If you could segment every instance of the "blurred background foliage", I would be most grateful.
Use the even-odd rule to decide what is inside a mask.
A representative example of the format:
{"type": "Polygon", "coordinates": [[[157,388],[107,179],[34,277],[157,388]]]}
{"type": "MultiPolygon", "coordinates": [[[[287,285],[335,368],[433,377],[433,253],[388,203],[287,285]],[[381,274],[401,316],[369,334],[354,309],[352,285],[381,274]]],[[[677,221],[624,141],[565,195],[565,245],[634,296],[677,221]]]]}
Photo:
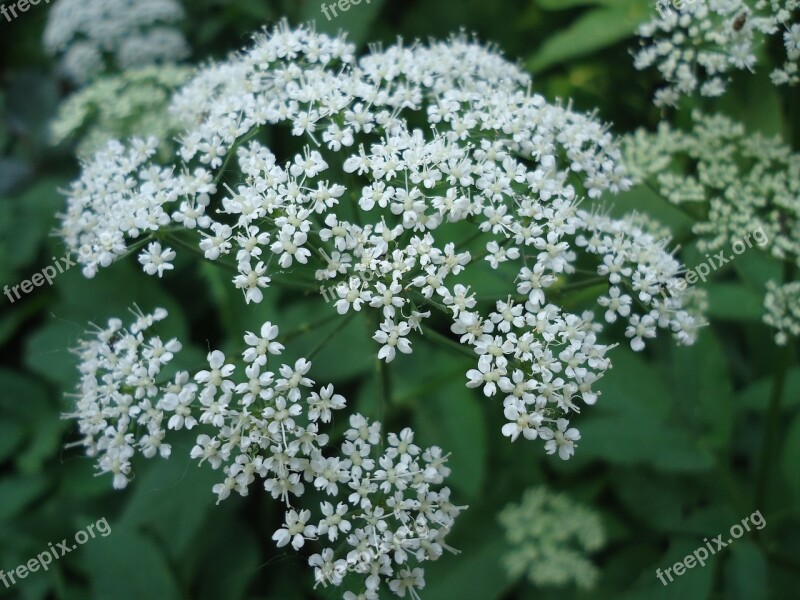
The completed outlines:
{"type": "MultiPolygon", "coordinates": [[[[711,323],[695,347],[679,349],[663,338],[637,356],[624,345],[612,352],[613,370],[601,381],[601,402],[579,419],[583,437],[576,455],[569,463],[543,456],[539,447],[501,437],[501,412],[463,385],[470,359],[418,344],[413,359],[392,363],[392,405],[386,429],[413,424],[424,444],[439,444],[452,453],[453,486],[458,503],[469,504],[449,543],[462,551],[428,567],[425,600],[469,600],[575,598],[760,600],[797,597],[800,586],[800,373],[795,348],[777,349],[761,321],[760,288],[778,266],[752,250],[718,272],[708,285],[711,323]],[[593,509],[601,515],[608,543],[593,557],[601,574],[595,591],[540,587],[508,577],[500,559],[509,547],[496,515],[528,488],[543,484],[593,509]],[[654,574],[758,509],[768,521],[765,529],[748,533],[726,550],[664,588],[654,574]],[[781,364],[790,365],[784,388],[775,390],[771,373],[781,364]],[[775,421],[770,440],[764,440],[770,413],[775,421]]],[[[89,282],[75,269],[12,304],[4,296],[0,319],[0,567],[7,571],[104,516],[112,526],[112,535],[89,543],[0,595],[28,599],[294,599],[335,597],[330,590],[312,590],[309,570],[294,553],[276,550],[270,538],[280,514],[265,495],[231,499],[215,508],[210,471],[188,464],[189,438],[175,444],[174,459],[138,465],[135,484],[125,493],[113,493],[109,480],[93,477],[92,461],[65,447],[76,435],[61,417],[77,375],[70,349],[89,323],[126,313],[132,303],[170,308],[172,332],[193,343],[183,354],[189,368],[200,362],[208,348],[237,344],[239,333],[279,313],[286,330],[300,330],[318,318],[319,302],[277,289],[263,304],[243,310],[241,297],[230,292],[216,268],[177,263],[175,274],[160,286],[128,262],[114,265],[89,282]]],[[[245,45],[253,31],[286,15],[293,24],[315,19],[320,31],[344,30],[364,50],[369,42],[446,36],[462,28],[496,44],[533,73],[535,91],[597,114],[621,132],[655,125],[662,115],[650,104],[656,75],[634,71],[630,54],[636,27],[654,8],[648,0],[372,0],[326,21],[316,0],[192,0],[184,27],[198,63],[245,45]]],[[[40,4],[10,23],[0,24],[0,282],[14,286],[65,254],[52,232],[63,203],[60,193],[79,168],[70,146],[50,147],[47,128],[59,104],[69,93],[40,47],[48,5],[40,4]]],[[[682,124],[692,107],[717,108],[743,121],[750,130],[783,134],[795,147],[799,128],[786,111],[798,101],[757,75],[739,79],[722,101],[690,100],[669,118],[682,124]]],[[[375,380],[366,331],[356,320],[315,359],[314,379],[335,382],[366,413],[374,412],[375,380]]],[[[688,266],[702,262],[689,237],[690,220],[646,189],[637,188],[613,200],[614,211],[635,210],[653,215],[672,228],[688,266]]],[[[299,334],[290,350],[300,356],[335,324],[299,334]]]]}

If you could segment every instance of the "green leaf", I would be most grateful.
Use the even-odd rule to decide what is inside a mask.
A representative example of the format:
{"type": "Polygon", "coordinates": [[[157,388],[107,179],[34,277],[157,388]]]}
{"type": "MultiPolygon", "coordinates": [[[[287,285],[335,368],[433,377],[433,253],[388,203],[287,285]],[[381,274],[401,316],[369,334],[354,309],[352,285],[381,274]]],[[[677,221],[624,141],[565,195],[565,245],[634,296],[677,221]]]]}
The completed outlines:
{"type": "Polygon", "coordinates": [[[668,228],[677,239],[689,235],[693,222],[681,209],[668,202],[649,186],[645,185],[637,185],[626,191],[622,192],[610,199],[610,211],[612,215],[623,218],[633,212],[642,212],[654,218],[660,223],[668,228]]]}
{"type": "Polygon", "coordinates": [[[731,547],[731,556],[726,565],[726,597],[730,600],[766,600],[769,588],[767,574],[767,562],[761,550],[754,543],[747,541],[739,541],[731,547]]]}
{"type": "Polygon", "coordinates": [[[74,387],[78,380],[77,359],[70,351],[77,343],[83,334],[86,324],[80,324],[74,321],[55,318],[33,333],[28,338],[25,346],[24,363],[32,371],[41,375],[48,380],[58,383],[62,389],[69,389],[74,387]]]}
{"type": "Polygon", "coordinates": [[[757,131],[767,135],[781,134],[785,139],[787,130],[781,96],[779,88],[771,83],[769,69],[758,69],[744,77],[735,77],[728,92],[718,99],[718,111],[726,114],[745,125],[748,131],[752,133],[757,131]]]}
{"type": "Polygon", "coordinates": [[[656,565],[649,569],[645,569],[640,576],[639,586],[627,594],[621,595],[621,600],[707,600],[711,593],[715,568],[714,563],[719,559],[719,555],[710,556],[703,567],[698,562],[690,569],[685,570],[682,575],[674,575],[674,565],[685,560],[689,556],[699,547],[703,545],[701,540],[682,538],[672,539],[669,550],[656,565]],[[664,583],[658,578],[656,569],[660,570],[664,583]],[[665,573],[667,569],[671,569],[670,574],[665,573]]]}
{"type": "Polygon", "coordinates": [[[707,471],[713,467],[713,456],[706,450],[698,447],[686,432],[666,426],[642,413],[637,417],[630,415],[597,418],[580,423],[581,439],[581,450],[585,459],[596,458],[623,465],[645,464],[664,472],[694,472],[707,471]]]}
{"type": "Polygon", "coordinates": [[[663,378],[631,350],[619,348],[611,354],[613,367],[596,386],[602,393],[597,404],[585,418],[577,418],[573,422],[581,431],[580,449],[575,458],[579,462],[600,459],[623,465],[645,464],[664,472],[695,472],[709,469],[714,464],[710,452],[700,446],[688,432],[672,424],[670,416],[674,402],[663,378]],[[646,390],[642,388],[642,381],[647,381],[646,390]]]}
{"type": "Polygon", "coordinates": [[[677,481],[676,477],[653,477],[649,470],[641,469],[615,469],[610,476],[615,492],[631,514],[643,519],[657,530],[670,532],[675,529],[682,519],[686,508],[695,501],[694,494],[688,493],[691,491],[676,485],[677,481]]]}
{"type": "Polygon", "coordinates": [[[487,443],[483,412],[475,393],[467,389],[461,381],[455,381],[426,397],[415,399],[414,410],[414,422],[419,441],[423,446],[438,445],[450,456],[448,466],[453,470],[448,480],[449,484],[469,498],[476,498],[483,488],[487,461],[487,443]]]}
{"type": "Polygon", "coordinates": [[[6,313],[0,320],[0,346],[9,341],[25,322],[45,307],[47,303],[46,298],[32,298],[17,308],[13,308],[6,313]]]}
{"type": "Polygon", "coordinates": [[[167,560],[161,549],[143,534],[123,527],[114,526],[111,533],[108,537],[93,540],[82,548],[85,553],[84,567],[91,574],[92,600],[140,600],[144,598],[156,598],[160,600],[178,600],[182,598],[175,576],[169,569],[167,560]]]}
{"type": "Polygon", "coordinates": [[[180,340],[187,340],[187,327],[184,309],[167,295],[157,281],[138,270],[132,261],[123,261],[101,270],[94,279],[85,279],[76,267],[57,276],[54,282],[63,299],[50,312],[49,318],[42,327],[28,338],[25,355],[25,364],[33,371],[61,385],[63,389],[73,388],[78,379],[77,359],[69,350],[77,346],[91,322],[104,327],[109,317],[120,317],[126,324],[134,318],[130,311],[137,305],[144,312],[150,312],[159,306],[168,310],[170,316],[152,330],[166,340],[174,337],[180,340]]]}
{"type": "Polygon", "coordinates": [[[696,343],[688,347],[675,348],[670,364],[671,376],[669,387],[676,401],[675,412],[680,423],[691,432],[691,437],[705,447],[726,448],[733,433],[736,404],[732,396],[731,378],[723,348],[710,328],[705,328],[701,332],[696,343]],[[703,365],[699,370],[696,365],[703,365]]]}
{"type": "Polygon", "coordinates": [[[371,371],[374,357],[380,347],[370,338],[373,330],[368,329],[363,316],[358,314],[338,315],[332,305],[323,305],[321,297],[299,301],[282,309],[280,321],[281,334],[285,335],[294,330],[302,330],[302,334],[295,337],[287,344],[286,353],[280,357],[282,362],[289,363],[301,357],[306,357],[316,351],[312,361],[311,377],[320,384],[346,381],[363,375],[371,371]],[[312,328],[313,323],[327,321],[322,324],[312,328]],[[350,322],[344,322],[351,316],[350,322]]]}
{"type": "Polygon", "coordinates": [[[506,543],[500,530],[496,525],[483,522],[480,526],[481,539],[467,547],[460,545],[461,554],[457,556],[445,555],[441,560],[426,566],[426,587],[421,595],[426,600],[451,600],[455,598],[467,599],[494,600],[502,597],[511,585],[507,574],[500,561],[502,555],[506,548],[506,543]]]}
{"type": "Polygon", "coordinates": [[[7,418],[4,420],[0,421],[0,463],[4,462],[9,457],[10,457],[21,444],[25,437],[24,427],[15,421],[7,418]]]}
{"type": "MultiPolygon", "coordinates": [[[[0,441],[0,461],[8,443],[15,449],[21,438],[26,441],[24,449],[16,454],[16,463],[19,470],[25,473],[33,473],[41,471],[46,460],[57,454],[61,443],[62,432],[68,425],[61,420],[58,406],[51,401],[46,388],[40,383],[4,368],[0,373],[0,387],[5,391],[0,401],[0,408],[3,414],[1,422],[7,421],[18,429],[9,433],[10,441],[0,441]]],[[[0,433],[0,440],[5,436],[0,433]]]]}
{"type": "MultiPolygon", "coordinates": [[[[742,407],[753,410],[766,410],[768,406],[771,393],[774,381],[773,376],[767,376],[751,384],[746,388],[740,392],[737,398],[737,403],[742,407]]],[[[781,407],[785,410],[792,409],[800,405],[800,367],[794,367],[788,371],[786,382],[781,401],[781,407]]]]}
{"type": "Polygon", "coordinates": [[[715,283],[707,286],[709,305],[707,313],[710,318],[724,320],[761,322],[763,313],[763,297],[751,288],[739,283],[715,283]]]}
{"type": "Polygon", "coordinates": [[[55,226],[57,212],[62,208],[64,201],[57,188],[64,186],[66,182],[62,179],[46,178],[33,185],[20,196],[12,201],[13,211],[12,221],[2,227],[6,234],[9,262],[12,267],[18,268],[32,263],[40,251],[43,243],[55,226]]]}
{"type": "Polygon", "coordinates": [[[7,477],[0,482],[0,521],[10,519],[18,515],[43,494],[48,486],[48,480],[42,476],[27,476],[25,477],[7,477]]]}
{"type": "Polygon", "coordinates": [[[766,282],[770,280],[777,281],[782,280],[782,275],[783,269],[781,261],[763,252],[754,248],[737,256],[731,264],[745,283],[760,294],[766,288],[766,282]]]}
{"type": "Polygon", "coordinates": [[[246,597],[246,591],[251,581],[259,574],[260,558],[258,539],[253,528],[236,520],[236,513],[226,510],[223,515],[215,515],[214,521],[216,526],[208,529],[198,540],[198,549],[199,559],[196,571],[192,578],[198,595],[191,596],[199,600],[218,600],[222,598],[229,600],[238,600],[246,597]],[[219,548],[225,548],[225,552],[220,552],[219,548]]]}
{"type": "Polygon", "coordinates": [[[612,45],[632,35],[638,25],[647,15],[645,8],[636,0],[629,0],[618,5],[596,9],[583,15],[567,29],[555,34],[547,39],[536,54],[527,61],[528,68],[535,73],[557,64],[591,53],[612,45]]]}
{"type": "Polygon", "coordinates": [[[386,0],[342,0],[335,2],[328,0],[311,0],[305,5],[302,16],[302,21],[315,21],[317,32],[335,34],[342,30],[347,32],[349,40],[359,46],[368,41],[370,32],[373,24],[386,0]],[[346,6],[345,10],[341,10],[341,6],[346,6]]]}
{"type": "Polygon", "coordinates": [[[195,435],[185,432],[177,437],[173,431],[168,441],[173,444],[173,454],[168,460],[154,459],[152,463],[141,469],[142,473],[136,480],[132,497],[130,498],[120,519],[120,525],[132,529],[145,525],[162,539],[165,549],[173,560],[177,560],[185,554],[198,533],[204,525],[206,517],[214,507],[216,496],[211,492],[212,485],[220,480],[220,475],[205,467],[198,467],[195,461],[189,458],[189,449],[195,435]]]}

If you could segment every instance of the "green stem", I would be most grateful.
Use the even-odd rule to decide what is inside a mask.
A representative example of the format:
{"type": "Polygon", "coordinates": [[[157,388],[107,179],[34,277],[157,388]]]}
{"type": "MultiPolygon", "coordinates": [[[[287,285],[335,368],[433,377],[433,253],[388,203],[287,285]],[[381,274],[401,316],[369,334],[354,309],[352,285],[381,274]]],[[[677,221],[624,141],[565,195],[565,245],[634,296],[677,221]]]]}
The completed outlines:
{"type": "MultiPolygon", "coordinates": [[[[375,364],[378,400],[377,419],[385,429],[385,416],[392,399],[391,386],[391,378],[388,364],[383,360],[377,357],[377,351],[375,354],[375,364]]],[[[382,456],[384,449],[384,435],[381,435],[377,456],[382,456]]],[[[374,321],[377,329],[378,320],[376,317],[374,321]]]]}
{"type": "Polygon", "coordinates": [[[342,317],[338,313],[334,313],[319,320],[302,324],[296,328],[288,332],[280,338],[280,342],[286,342],[314,330],[342,317]]]}
{"type": "Polygon", "coordinates": [[[463,252],[470,245],[476,240],[486,234],[479,229],[471,235],[466,239],[456,244],[456,252],[463,252]]]}
{"type": "Polygon", "coordinates": [[[311,351],[308,355],[308,360],[312,360],[315,355],[324,348],[324,346],[347,326],[357,314],[355,311],[351,311],[347,316],[342,318],[341,322],[326,335],[311,351]]]}
{"type": "Polygon", "coordinates": [[[227,268],[234,271],[238,270],[236,266],[231,263],[220,259],[214,260],[208,259],[203,251],[197,246],[184,240],[176,234],[168,234],[166,239],[202,258],[210,263],[227,268]]]}
{"type": "MultiPolygon", "coordinates": [[[[202,258],[210,263],[218,266],[222,266],[233,271],[238,272],[238,267],[231,263],[220,259],[212,260],[207,258],[200,248],[182,239],[176,235],[170,234],[166,239],[202,258]]],[[[266,273],[270,278],[272,283],[276,283],[283,286],[308,291],[319,292],[319,287],[309,282],[303,280],[295,276],[283,277],[279,274],[275,273],[266,273]]]]}
{"type": "MultiPolygon", "coordinates": [[[[762,444],[761,459],[756,488],[755,503],[756,507],[763,507],[770,478],[772,464],[777,443],[778,431],[780,427],[780,418],[781,404],[784,393],[789,368],[793,353],[792,345],[788,341],[786,346],[782,349],[775,371],[770,397],[767,416],[762,444]]],[[[793,281],[795,272],[795,264],[785,262],[783,278],[785,282],[793,281]]]]}
{"type": "Polygon", "coordinates": [[[218,185],[226,171],[228,165],[233,156],[235,155],[237,150],[240,146],[253,138],[259,132],[259,128],[257,127],[253,129],[240,139],[236,140],[229,150],[220,169],[220,170],[214,180],[214,184],[218,185]]]}
{"type": "Polygon", "coordinates": [[[423,337],[425,337],[429,340],[434,340],[463,355],[475,360],[477,359],[477,355],[467,347],[458,342],[457,342],[429,327],[424,330],[423,337]]]}
{"type": "Polygon", "coordinates": [[[443,386],[453,382],[456,377],[464,374],[464,368],[460,366],[443,374],[440,377],[432,379],[423,385],[400,397],[395,402],[399,405],[411,404],[413,407],[417,407],[416,399],[422,397],[426,396],[431,392],[443,386]]]}

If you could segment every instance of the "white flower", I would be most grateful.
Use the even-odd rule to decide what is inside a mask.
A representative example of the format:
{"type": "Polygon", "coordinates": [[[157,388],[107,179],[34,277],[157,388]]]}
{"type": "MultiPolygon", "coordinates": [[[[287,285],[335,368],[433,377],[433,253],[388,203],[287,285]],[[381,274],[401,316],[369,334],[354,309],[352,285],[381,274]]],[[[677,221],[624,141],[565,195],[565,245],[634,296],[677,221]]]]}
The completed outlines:
{"type": "Polygon", "coordinates": [[[307,263],[307,260],[311,253],[308,249],[301,247],[307,242],[307,234],[297,231],[291,233],[283,229],[280,233],[278,239],[272,244],[271,249],[273,253],[280,255],[279,262],[280,266],[285,269],[291,266],[294,260],[302,264],[307,263]]]}
{"type": "Polygon", "coordinates": [[[286,546],[291,542],[293,549],[298,550],[304,546],[306,540],[315,537],[316,533],[316,528],[312,525],[307,525],[307,521],[311,518],[311,514],[309,510],[303,510],[299,512],[291,510],[287,513],[285,523],[283,528],[277,530],[271,538],[276,541],[276,545],[280,548],[286,546]]]}
{"type": "Polygon", "coordinates": [[[163,275],[164,271],[171,270],[175,267],[169,262],[175,259],[176,253],[170,248],[162,249],[161,245],[157,242],[152,242],[139,256],[139,261],[143,266],[144,272],[150,275],[158,274],[159,278],[163,275]]]}
{"type": "Polygon", "coordinates": [[[352,528],[351,523],[344,518],[350,509],[345,503],[340,503],[335,506],[329,502],[321,502],[320,509],[324,517],[319,523],[317,527],[317,532],[319,536],[327,535],[331,543],[336,541],[340,533],[347,534],[352,528]]]}
{"type": "Polygon", "coordinates": [[[635,351],[640,351],[645,347],[644,338],[654,338],[656,334],[655,319],[650,315],[645,315],[641,318],[638,314],[630,317],[629,324],[625,332],[626,336],[632,338],[630,344],[631,348],[635,351]]]}
{"type": "Polygon", "coordinates": [[[411,332],[411,328],[407,322],[394,323],[394,321],[387,319],[380,324],[380,329],[374,333],[373,339],[382,345],[378,353],[378,358],[383,360],[388,363],[394,360],[397,349],[402,353],[411,354],[411,344],[406,337],[411,332]]]}
{"type": "Polygon", "coordinates": [[[559,457],[563,460],[567,460],[574,454],[575,442],[580,439],[580,434],[578,430],[574,428],[568,428],[569,424],[567,420],[562,418],[556,421],[556,429],[542,428],[539,433],[541,438],[547,441],[545,445],[545,449],[548,454],[552,454],[558,451],[559,457]]]}
{"type": "Polygon", "coordinates": [[[533,440],[537,438],[539,434],[539,428],[542,422],[542,415],[535,413],[529,414],[525,406],[522,402],[519,401],[506,405],[504,412],[505,418],[511,421],[502,427],[502,434],[509,437],[513,443],[521,433],[527,440],[533,440]]]}
{"type": "Polygon", "coordinates": [[[312,393],[308,401],[310,409],[308,413],[309,418],[313,421],[321,420],[324,423],[330,423],[332,415],[332,410],[338,410],[344,408],[346,403],[344,397],[338,394],[334,394],[334,389],[331,384],[322,388],[318,395],[316,392],[312,393]]]}
{"type": "Polygon", "coordinates": [[[243,357],[246,362],[254,363],[264,367],[267,363],[267,358],[269,354],[278,355],[284,350],[284,345],[276,341],[279,331],[278,327],[270,322],[266,322],[261,328],[259,337],[249,331],[245,336],[244,341],[249,347],[244,353],[243,357]]]}

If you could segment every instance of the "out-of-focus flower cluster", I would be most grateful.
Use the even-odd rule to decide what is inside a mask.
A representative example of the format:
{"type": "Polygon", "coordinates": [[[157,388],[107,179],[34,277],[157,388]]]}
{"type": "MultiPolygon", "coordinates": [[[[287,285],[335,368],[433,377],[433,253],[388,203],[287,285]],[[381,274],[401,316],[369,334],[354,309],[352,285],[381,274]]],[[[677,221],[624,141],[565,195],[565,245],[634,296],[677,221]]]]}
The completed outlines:
{"type": "Polygon", "coordinates": [[[61,232],[69,248],[89,247],[79,258],[86,276],[143,246],[139,259],[147,273],[161,275],[172,268],[173,247],[194,245],[195,251],[232,268],[232,283],[249,303],[259,303],[273,278],[290,272],[295,284],[336,286],[335,309],[341,314],[372,310],[381,320],[374,333],[379,358],[388,362],[413,351],[413,337],[435,310],[449,319],[451,333],[475,353],[475,368],[467,372],[468,386],[481,388],[487,397],[502,394],[509,438],[542,439],[547,451],[568,459],[579,436],[568,417],[598,398],[591,386],[609,368],[608,347],[597,340],[604,323],[620,322],[635,351],[659,329],[670,331],[680,344],[693,342],[699,322],[685,295],[664,296],[659,292],[678,278],[682,267],[667,250],[668,242],[630,219],[614,220],[587,202],[628,186],[615,141],[602,123],[531,93],[528,75],[496,53],[462,36],[424,46],[398,44],[355,61],[354,48],[343,39],[281,25],[258,36],[250,49],[204,69],[175,95],[173,109],[184,121],[176,161],[163,165],[153,158],[158,141],[113,142],[90,161],[71,190],[61,232]],[[267,145],[266,126],[284,126],[307,143],[291,156],[276,156],[267,145]],[[511,284],[480,300],[464,278],[479,269],[496,272],[511,284]],[[597,312],[572,313],[563,304],[571,289],[588,287],[597,301],[597,312]]]}
{"type": "Polygon", "coordinates": [[[51,53],[59,55],[61,69],[65,76],[78,84],[84,84],[107,70],[121,70],[159,63],[175,63],[189,55],[188,43],[176,26],[185,17],[181,5],[174,0],[58,0],[49,11],[44,37],[45,48],[51,53]]]}
{"type": "Polygon", "coordinates": [[[344,409],[347,402],[329,385],[313,392],[314,383],[308,376],[312,363],[302,359],[273,371],[269,360],[283,351],[278,327],[268,322],[257,333],[247,332],[241,359],[232,362],[218,349],[208,353],[208,368],[193,374],[182,370],[166,381],[162,373],[182,347],[176,340],[165,342],[148,332],[168,315],[160,308],[148,316],[137,311],[134,323],[126,329],[118,318],[110,320],[106,328],[98,328],[78,347],[82,375],[74,410],[66,417],[77,419],[87,453],[98,458],[97,470],[114,475],[114,488],[125,488],[131,476],[131,463],[137,451],[147,458],[170,456],[171,446],[164,441],[169,430],[199,430],[191,457],[222,471],[225,479],[212,488],[221,502],[233,492],[245,496],[257,478],[266,491],[286,505],[285,524],[272,535],[278,547],[291,546],[298,551],[310,541],[321,549],[308,560],[320,584],[340,586],[349,572],[363,577],[358,589],[363,598],[376,600],[382,583],[397,595],[417,597],[416,591],[424,586],[424,572],[418,565],[441,557],[446,546],[444,540],[463,508],[450,503],[450,489],[442,485],[449,472],[447,457],[439,447],[423,449],[414,443],[414,433],[409,429],[383,437],[380,424],[353,413],[342,440],[333,444],[329,434],[335,412],[344,409]],[[315,489],[316,501],[302,498],[315,489]]]}
{"type": "Polygon", "coordinates": [[[526,490],[521,503],[508,505],[499,515],[499,519],[505,530],[506,538],[510,548],[503,558],[503,562],[511,577],[516,578],[526,574],[531,583],[537,586],[564,586],[574,583],[583,589],[591,589],[598,579],[599,571],[589,558],[590,554],[602,548],[605,543],[605,536],[599,515],[590,509],[576,503],[563,494],[557,494],[544,487],[526,490]]]}
{"type": "MultiPolygon", "coordinates": [[[[703,253],[726,249],[757,231],[764,241],[758,245],[777,259],[800,266],[800,156],[779,138],[749,133],[742,125],[723,115],[709,115],[693,112],[693,125],[689,131],[677,130],[663,121],[655,133],[640,130],[624,139],[623,148],[626,164],[635,182],[647,182],[671,203],[691,211],[694,219],[693,232],[699,236],[698,247],[703,253]]],[[[797,334],[797,316],[800,312],[800,295],[782,292],[776,287],[770,289],[766,302],[766,322],[777,329],[776,342],[785,343],[787,334],[797,334]]],[[[783,292],[797,289],[793,284],[785,288],[783,292]]]]}
{"type": "Polygon", "coordinates": [[[771,281],[767,283],[767,290],[764,302],[766,312],[764,318],[765,323],[777,330],[775,338],[777,344],[782,345],[787,343],[790,336],[796,338],[800,335],[800,282],[794,281],[780,285],[771,281]]]}
{"type": "Polygon", "coordinates": [[[123,140],[134,136],[145,137],[156,136],[170,148],[170,143],[179,130],[179,119],[166,110],[172,93],[189,79],[193,69],[187,67],[172,65],[152,65],[136,69],[127,70],[118,75],[101,77],[69,97],[60,105],[57,117],[51,125],[53,142],[57,144],[67,140],[78,139],[77,152],[80,157],[87,159],[107,145],[110,140],[123,140]]]}
{"type": "Polygon", "coordinates": [[[642,39],[642,46],[635,55],[636,69],[657,68],[667,85],[656,92],[655,105],[676,105],[680,97],[698,92],[703,96],[717,97],[724,93],[732,73],[736,71],[754,71],[758,56],[772,37],[778,37],[784,46],[786,57],[783,65],[773,70],[770,77],[776,85],[797,83],[800,79],[798,64],[800,57],[800,25],[797,21],[800,0],[758,0],[754,4],[740,0],[700,0],[684,3],[680,10],[668,5],[649,21],[640,26],[638,34],[642,39]]]}

